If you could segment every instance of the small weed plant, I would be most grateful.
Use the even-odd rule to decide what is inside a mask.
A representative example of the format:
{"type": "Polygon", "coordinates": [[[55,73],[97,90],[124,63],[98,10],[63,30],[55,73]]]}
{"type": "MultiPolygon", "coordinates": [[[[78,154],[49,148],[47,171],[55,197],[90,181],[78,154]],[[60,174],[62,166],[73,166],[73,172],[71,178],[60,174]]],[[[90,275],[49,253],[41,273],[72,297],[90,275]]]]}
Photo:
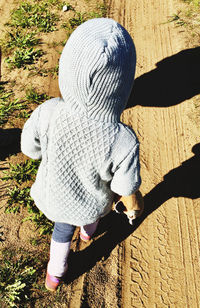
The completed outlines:
{"type": "Polygon", "coordinates": [[[41,32],[48,33],[56,30],[56,24],[58,20],[58,16],[54,13],[49,10],[50,1],[37,1],[33,2],[25,1],[20,4],[18,8],[12,11],[10,21],[6,24],[8,28],[5,37],[1,42],[2,49],[5,54],[9,54],[12,50],[12,55],[6,58],[5,60],[8,65],[11,69],[16,68],[22,68],[27,69],[31,65],[37,62],[38,59],[44,55],[44,52],[40,49],[33,48],[40,43],[40,39],[36,36],[41,32]]]}
{"type": "Polygon", "coordinates": [[[10,115],[12,115],[14,111],[19,110],[21,110],[25,108],[24,104],[19,102],[19,100],[17,99],[7,101],[3,100],[3,102],[0,98],[0,125],[5,124],[8,120],[10,115]]]}
{"type": "Polygon", "coordinates": [[[11,21],[7,24],[11,27],[18,28],[31,28],[36,30],[34,31],[43,32],[51,32],[55,30],[56,28],[56,24],[58,20],[58,16],[55,14],[50,12],[48,8],[48,2],[44,1],[30,2],[25,1],[23,2],[22,2],[18,9],[14,10],[11,15],[11,21]]]}
{"type": "Polygon", "coordinates": [[[58,76],[59,68],[59,64],[58,64],[54,67],[49,69],[49,72],[53,78],[54,79],[58,76]]]}
{"type": "Polygon", "coordinates": [[[198,8],[200,5],[200,0],[181,0],[184,2],[192,5],[198,8]]]}
{"type": "Polygon", "coordinates": [[[97,5],[96,10],[91,12],[86,12],[84,13],[78,12],[74,10],[74,16],[71,18],[70,18],[68,22],[63,23],[62,27],[66,29],[68,32],[68,37],[74,29],[86,21],[93,18],[97,18],[106,17],[107,13],[107,6],[104,4],[99,4],[101,5],[97,5]]]}
{"type": "Polygon", "coordinates": [[[106,4],[104,3],[100,3],[102,4],[97,4],[96,9],[96,10],[91,13],[90,12],[90,17],[93,18],[100,18],[105,17],[107,16],[107,12],[108,8],[106,4]]]}
{"type": "Polygon", "coordinates": [[[87,13],[84,13],[76,12],[74,17],[69,19],[69,27],[70,29],[74,29],[83,23],[88,19],[87,17],[87,13]]]}
{"type": "Polygon", "coordinates": [[[29,33],[27,30],[19,29],[14,29],[16,28],[12,29],[6,33],[4,40],[1,40],[1,44],[3,49],[4,54],[8,54],[13,50],[17,48],[21,49],[34,47],[40,43],[40,39],[38,38],[36,38],[36,33],[34,32],[29,33]]]}
{"type": "Polygon", "coordinates": [[[5,87],[2,85],[0,85],[0,125],[2,125],[6,123],[11,115],[16,111],[22,110],[27,107],[26,106],[24,103],[19,101],[19,99],[14,99],[13,96],[13,92],[9,91],[6,91],[5,87]]]}
{"type": "Polygon", "coordinates": [[[169,22],[174,22],[178,26],[184,26],[188,33],[188,37],[189,41],[188,40],[189,45],[199,45],[200,35],[200,30],[199,32],[200,26],[200,0],[181,0],[187,4],[184,9],[183,9],[176,14],[170,17],[169,22]]]}
{"type": "Polygon", "coordinates": [[[15,252],[8,254],[3,251],[3,258],[0,262],[0,300],[5,303],[7,303],[9,307],[25,307],[25,304],[29,302],[31,297],[31,290],[32,286],[36,283],[36,271],[33,267],[29,265],[31,260],[29,258],[25,258],[21,256],[17,258],[15,252]]]}
{"type": "Polygon", "coordinates": [[[4,177],[1,179],[5,181],[10,181],[12,188],[8,188],[7,194],[8,196],[7,205],[5,211],[8,213],[16,213],[20,212],[24,208],[26,208],[28,212],[28,216],[23,221],[31,220],[39,231],[41,235],[46,234],[50,234],[53,228],[53,224],[41,213],[35,205],[33,200],[30,195],[30,181],[34,181],[40,162],[40,161],[30,159],[22,163],[15,165],[10,164],[10,167],[9,171],[4,172],[4,177]],[[28,186],[26,185],[28,182],[28,186]]]}
{"type": "Polygon", "coordinates": [[[170,17],[169,22],[175,22],[176,24],[176,26],[183,26],[187,23],[178,15],[180,14],[174,14],[170,17]]]}
{"type": "Polygon", "coordinates": [[[40,161],[38,160],[29,159],[31,160],[27,160],[23,163],[18,164],[14,165],[13,164],[9,164],[9,171],[4,171],[5,176],[2,177],[2,180],[12,180],[16,182],[17,184],[21,184],[27,181],[32,180],[35,176],[40,163],[40,161]]]}
{"type": "Polygon", "coordinates": [[[42,50],[40,49],[29,48],[27,49],[18,49],[15,51],[14,52],[13,57],[9,57],[5,60],[8,65],[11,69],[14,68],[27,68],[27,65],[29,65],[33,64],[44,54],[42,50]]]}
{"type": "Polygon", "coordinates": [[[35,88],[31,87],[26,90],[26,99],[28,103],[34,103],[39,105],[40,104],[46,100],[48,100],[50,97],[46,94],[45,93],[39,94],[36,90],[35,88]]]}
{"type": "Polygon", "coordinates": [[[20,188],[16,186],[12,189],[8,188],[8,199],[6,209],[5,211],[8,213],[13,213],[20,212],[21,207],[23,206],[28,208],[28,210],[33,208],[33,204],[34,204],[33,200],[30,196],[30,187],[20,188]]]}

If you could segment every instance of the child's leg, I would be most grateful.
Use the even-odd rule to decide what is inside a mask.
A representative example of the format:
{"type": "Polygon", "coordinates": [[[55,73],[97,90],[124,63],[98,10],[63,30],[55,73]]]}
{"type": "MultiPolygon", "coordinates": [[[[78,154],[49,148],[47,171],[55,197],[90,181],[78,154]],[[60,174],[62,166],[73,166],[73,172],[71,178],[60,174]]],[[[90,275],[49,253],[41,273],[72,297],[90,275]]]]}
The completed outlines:
{"type": "Polygon", "coordinates": [[[50,259],[49,261],[47,270],[49,275],[55,276],[58,277],[62,277],[65,273],[67,269],[67,259],[69,254],[70,248],[71,240],[73,236],[75,228],[75,226],[63,223],[55,223],[54,230],[52,236],[50,248],[50,259]]]}
{"type": "Polygon", "coordinates": [[[86,241],[90,240],[92,236],[96,230],[99,222],[99,220],[97,220],[97,221],[91,224],[85,225],[86,226],[81,226],[80,234],[80,238],[84,241],[86,241]]]}

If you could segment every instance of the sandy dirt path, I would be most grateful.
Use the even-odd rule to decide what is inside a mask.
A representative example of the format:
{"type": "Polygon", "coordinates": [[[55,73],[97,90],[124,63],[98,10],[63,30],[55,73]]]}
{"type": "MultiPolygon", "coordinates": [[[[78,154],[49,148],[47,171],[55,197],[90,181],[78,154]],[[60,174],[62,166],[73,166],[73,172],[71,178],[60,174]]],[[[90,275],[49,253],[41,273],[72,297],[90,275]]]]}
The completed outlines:
{"type": "Polygon", "coordinates": [[[143,218],[133,227],[128,226],[127,221],[113,214],[108,221],[107,232],[104,237],[96,240],[85,252],[89,258],[87,272],[78,279],[83,288],[81,299],[81,307],[121,307],[125,308],[162,307],[199,307],[200,299],[200,265],[199,252],[200,242],[199,217],[199,182],[194,178],[199,174],[200,168],[198,133],[189,119],[188,114],[191,108],[191,98],[199,93],[198,79],[199,61],[199,48],[187,49],[180,28],[176,28],[172,23],[167,22],[176,11],[176,1],[172,0],[133,1],[129,0],[109,0],[109,16],[118,21],[128,29],[134,40],[137,52],[137,66],[135,86],[127,110],[123,113],[122,120],[136,131],[141,143],[141,171],[143,180],[141,190],[145,197],[145,212],[143,218]],[[101,260],[92,268],[93,260],[101,260]]]}
{"type": "Polygon", "coordinates": [[[184,50],[184,41],[179,29],[166,22],[176,11],[176,1],[170,0],[133,1],[129,0],[111,0],[109,15],[125,26],[132,35],[136,46],[137,54],[137,67],[135,87],[129,106],[123,115],[123,121],[133,127],[138,135],[141,145],[141,153],[142,191],[145,196],[146,218],[138,228],[122,243],[121,252],[121,265],[122,307],[199,307],[200,299],[200,282],[199,277],[200,271],[199,246],[200,248],[199,217],[199,186],[193,177],[199,170],[199,154],[198,135],[192,134],[187,114],[191,104],[190,98],[199,92],[194,82],[198,80],[197,75],[199,56],[199,49],[184,50]]]}

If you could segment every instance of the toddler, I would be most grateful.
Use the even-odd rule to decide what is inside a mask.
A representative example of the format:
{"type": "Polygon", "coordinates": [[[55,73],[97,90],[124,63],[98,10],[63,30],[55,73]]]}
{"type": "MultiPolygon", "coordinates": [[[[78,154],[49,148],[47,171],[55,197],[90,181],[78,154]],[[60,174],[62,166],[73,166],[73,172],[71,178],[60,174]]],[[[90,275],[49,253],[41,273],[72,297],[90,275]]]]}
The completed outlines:
{"type": "Polygon", "coordinates": [[[80,236],[82,240],[88,241],[96,230],[99,220],[111,211],[115,196],[125,196],[123,200],[128,207],[126,215],[140,214],[142,210],[142,203],[141,198],[137,198],[137,192],[140,185],[139,145],[136,135],[131,128],[120,122],[120,116],[125,107],[133,85],[136,60],[136,55],[133,42],[127,31],[119,24],[112,19],[104,18],[96,18],[88,21],[79,26],[72,34],[64,47],[59,64],[59,86],[62,97],[51,99],[36,108],[24,126],[22,133],[21,143],[22,153],[34,159],[42,159],[37,175],[36,180],[31,189],[31,194],[37,207],[51,220],[55,222],[50,248],[50,258],[47,269],[46,282],[46,288],[52,291],[56,290],[62,278],[67,272],[67,260],[70,248],[70,243],[76,226],[80,226],[80,236]],[[133,205],[136,200],[136,209],[133,205]]]}

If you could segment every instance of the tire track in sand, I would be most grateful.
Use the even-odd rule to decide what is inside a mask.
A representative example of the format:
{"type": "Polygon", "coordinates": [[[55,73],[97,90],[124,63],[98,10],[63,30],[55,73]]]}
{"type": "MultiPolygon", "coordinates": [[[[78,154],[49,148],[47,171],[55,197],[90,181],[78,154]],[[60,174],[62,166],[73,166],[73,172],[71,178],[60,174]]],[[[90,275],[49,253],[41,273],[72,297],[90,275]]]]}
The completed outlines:
{"type": "MultiPolygon", "coordinates": [[[[200,286],[198,278],[199,268],[199,236],[197,220],[198,215],[197,208],[192,200],[181,197],[177,194],[179,198],[169,198],[163,205],[150,215],[138,229],[123,242],[124,248],[124,262],[122,266],[122,307],[199,307],[200,295],[200,286]]],[[[163,180],[163,176],[175,168],[180,167],[182,163],[192,156],[191,149],[197,139],[187,138],[185,131],[187,118],[186,112],[190,102],[173,105],[162,109],[162,101],[170,90],[166,87],[165,92],[161,93],[159,102],[156,95],[157,102],[149,102],[139,101],[139,95],[136,104],[141,105],[128,109],[123,113],[122,121],[133,127],[141,143],[140,157],[141,156],[142,190],[145,195],[163,180]],[[140,107],[144,105],[153,107],[140,107]]],[[[176,54],[183,49],[184,45],[177,29],[170,23],[165,23],[176,11],[176,1],[160,0],[141,1],[121,0],[111,0],[109,15],[127,28],[134,40],[137,52],[137,63],[136,78],[155,69],[156,63],[176,54]]],[[[162,184],[147,195],[147,205],[154,207],[163,198],[162,193],[166,193],[166,185],[162,184]]],[[[140,91],[145,91],[145,88],[140,88],[140,91]]],[[[148,94],[144,97],[148,100],[148,94]]],[[[177,175],[177,181],[181,180],[177,175]]],[[[177,72],[172,70],[172,74],[177,72]]]]}

